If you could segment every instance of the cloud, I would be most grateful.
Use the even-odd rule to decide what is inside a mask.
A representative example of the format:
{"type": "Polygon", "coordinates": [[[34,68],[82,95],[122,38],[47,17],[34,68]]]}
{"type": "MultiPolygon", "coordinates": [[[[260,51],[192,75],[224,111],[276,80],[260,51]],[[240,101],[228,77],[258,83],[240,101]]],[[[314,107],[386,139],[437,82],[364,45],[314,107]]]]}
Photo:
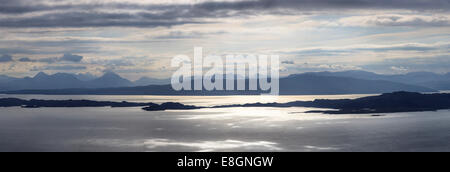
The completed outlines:
{"type": "Polygon", "coordinates": [[[168,27],[176,25],[209,23],[207,22],[196,21],[192,19],[179,20],[176,18],[187,18],[177,15],[167,18],[162,16],[167,14],[161,14],[155,15],[151,13],[145,13],[145,12],[137,14],[121,13],[90,12],[59,12],[57,13],[53,13],[29,17],[10,18],[4,19],[0,19],[0,27],[9,27],[13,28],[28,27],[34,27],[38,28],[43,27],[47,28],[50,27],[168,27]]]}
{"type": "Polygon", "coordinates": [[[34,62],[34,61],[27,57],[23,57],[25,58],[21,58],[17,61],[22,62],[34,62]]]}
{"type": "Polygon", "coordinates": [[[371,9],[379,10],[400,9],[420,11],[424,10],[443,11],[448,11],[450,8],[450,3],[446,0],[431,0],[427,1],[419,0],[319,0],[245,0],[223,1],[197,1],[198,3],[187,1],[183,1],[189,3],[154,3],[130,1],[122,2],[101,0],[103,1],[85,0],[78,3],[67,0],[60,0],[56,1],[48,0],[2,0],[2,6],[0,6],[0,13],[9,17],[0,17],[0,27],[109,27],[113,26],[124,27],[168,27],[177,25],[211,23],[205,19],[215,19],[247,15],[270,14],[281,14],[285,15],[306,13],[318,11],[328,12],[333,11],[371,9]]]}
{"type": "Polygon", "coordinates": [[[80,62],[83,58],[83,56],[76,55],[70,54],[64,54],[63,57],[60,58],[61,61],[77,62],[80,62]]]}
{"type": "Polygon", "coordinates": [[[280,63],[285,64],[292,65],[296,63],[294,61],[290,61],[286,60],[288,61],[283,61],[280,63]]]}
{"type": "Polygon", "coordinates": [[[346,70],[361,70],[361,68],[357,66],[341,64],[321,64],[317,65],[309,65],[310,68],[314,68],[324,70],[339,70],[337,71],[346,70]]]}
{"type": "Polygon", "coordinates": [[[430,16],[422,15],[403,15],[393,14],[387,15],[382,15],[360,16],[347,17],[341,19],[337,22],[344,26],[364,26],[362,27],[371,26],[427,26],[450,26],[450,17],[447,15],[434,15],[430,16]]]}
{"type": "MultiPolygon", "coordinates": [[[[445,47],[438,42],[448,42],[448,33],[450,8],[448,0],[279,0],[94,0],[0,0],[0,54],[7,54],[24,58],[16,58],[17,66],[38,65],[69,65],[89,64],[88,68],[98,71],[108,68],[124,72],[146,72],[158,75],[164,70],[156,70],[164,66],[169,66],[171,57],[176,54],[191,54],[192,46],[205,46],[205,51],[221,54],[225,52],[262,53],[283,49],[283,67],[293,67],[306,62],[313,64],[328,64],[309,67],[313,69],[331,68],[333,69],[350,68],[391,58],[409,58],[416,55],[427,57],[445,54],[450,46],[445,47]],[[130,56],[146,56],[159,62],[150,65],[144,64],[145,60],[137,60],[126,58],[130,56]],[[328,66],[335,63],[349,64],[353,66],[328,66]],[[78,54],[93,56],[97,58],[84,58],[78,54]],[[74,54],[63,54],[67,52],[74,54]]],[[[25,73],[25,69],[16,66],[15,70],[25,73]]],[[[387,66],[402,66],[401,63],[387,66]]]]}
{"type": "Polygon", "coordinates": [[[403,51],[418,51],[423,52],[436,50],[440,50],[440,49],[444,50],[450,48],[450,43],[427,44],[415,43],[408,43],[406,44],[380,45],[357,45],[341,47],[318,47],[306,48],[294,50],[281,51],[281,53],[289,54],[304,55],[310,55],[310,56],[314,55],[327,56],[338,55],[344,53],[351,53],[364,51],[375,52],[403,51]]]}
{"type": "Polygon", "coordinates": [[[64,66],[48,66],[44,69],[47,70],[57,70],[61,71],[74,70],[83,70],[88,69],[84,66],[78,66],[66,65],[64,66]]]}
{"type": "Polygon", "coordinates": [[[0,47],[0,54],[18,54],[20,53],[31,54],[36,52],[30,50],[26,50],[22,48],[18,48],[8,47],[6,48],[0,47]]]}
{"type": "Polygon", "coordinates": [[[139,69],[133,68],[131,69],[107,69],[109,70],[113,70],[114,72],[121,73],[129,73],[133,74],[140,73],[158,72],[158,71],[146,69],[139,69]]]}
{"type": "Polygon", "coordinates": [[[109,68],[124,67],[133,67],[137,65],[138,64],[142,64],[136,61],[138,60],[132,60],[124,58],[121,59],[117,59],[103,60],[98,60],[90,62],[90,63],[100,65],[108,66],[109,68]]]}
{"type": "Polygon", "coordinates": [[[360,70],[364,69],[359,66],[351,65],[352,64],[334,63],[326,63],[328,64],[322,63],[297,63],[299,64],[286,66],[284,71],[281,71],[281,73],[291,74],[308,72],[331,71],[339,71],[356,70],[360,70]]]}
{"type": "Polygon", "coordinates": [[[59,71],[72,71],[81,70],[85,70],[88,68],[84,66],[65,65],[60,65],[62,66],[47,66],[36,68],[36,67],[31,70],[32,71],[42,71],[46,70],[59,71]]]}
{"type": "Polygon", "coordinates": [[[224,31],[214,32],[196,32],[198,31],[190,32],[177,31],[173,31],[169,33],[168,34],[155,37],[157,39],[188,39],[203,38],[207,36],[216,35],[220,35],[228,33],[224,31]]]}
{"type": "Polygon", "coordinates": [[[156,1],[121,1],[99,0],[84,0],[80,2],[74,2],[71,0],[2,0],[2,8],[0,8],[0,13],[26,13],[43,11],[62,10],[87,9],[139,9],[154,10],[171,8],[178,9],[192,9],[209,11],[230,10],[268,9],[283,8],[307,10],[334,9],[339,8],[354,9],[363,8],[400,9],[409,9],[420,10],[435,9],[448,10],[450,3],[445,0],[429,0],[425,1],[421,0],[346,0],[286,0],[208,0],[186,1],[159,1],[163,3],[155,3],[156,1]]]}
{"type": "Polygon", "coordinates": [[[66,62],[71,62],[75,63],[77,62],[81,62],[83,58],[83,56],[76,55],[67,53],[60,57],[52,57],[36,59],[31,59],[27,57],[21,58],[17,61],[20,62],[34,62],[49,63],[66,62]]]}
{"type": "Polygon", "coordinates": [[[409,70],[407,68],[400,66],[393,66],[390,68],[394,71],[402,72],[406,72],[409,70]]]}
{"type": "Polygon", "coordinates": [[[3,55],[1,56],[0,57],[0,63],[4,63],[13,61],[12,56],[8,55],[3,55]]]}
{"type": "Polygon", "coordinates": [[[440,73],[447,73],[450,66],[450,55],[442,55],[444,56],[424,57],[414,57],[403,59],[387,59],[379,62],[367,64],[362,66],[363,69],[371,71],[375,71],[381,73],[386,73],[391,71],[395,73],[413,72],[417,72],[426,71],[440,73]]]}

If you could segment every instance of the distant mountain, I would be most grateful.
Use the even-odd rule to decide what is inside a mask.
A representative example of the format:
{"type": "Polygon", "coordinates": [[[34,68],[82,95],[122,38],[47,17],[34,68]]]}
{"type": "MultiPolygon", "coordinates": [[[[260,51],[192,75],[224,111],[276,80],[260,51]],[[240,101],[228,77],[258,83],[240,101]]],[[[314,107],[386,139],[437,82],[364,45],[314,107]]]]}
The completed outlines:
{"type": "Polygon", "coordinates": [[[17,78],[10,77],[5,75],[0,75],[0,83],[5,83],[10,82],[17,79],[17,78]]]}
{"type": "Polygon", "coordinates": [[[424,87],[393,82],[389,81],[377,80],[373,80],[359,79],[347,77],[326,76],[322,76],[310,74],[301,74],[297,75],[292,75],[286,78],[280,79],[280,93],[286,95],[294,95],[317,94],[362,94],[381,93],[401,91],[420,92],[433,92],[437,90],[435,90],[424,87]]]}
{"type": "Polygon", "coordinates": [[[441,90],[450,90],[450,74],[438,74],[430,72],[415,72],[406,74],[394,75],[384,75],[363,71],[345,71],[341,72],[325,72],[307,73],[309,74],[323,76],[351,77],[352,78],[371,80],[381,80],[394,82],[408,84],[413,85],[417,85],[434,89],[441,90]]]}
{"type": "Polygon", "coordinates": [[[167,85],[171,83],[171,80],[169,79],[158,79],[146,77],[143,77],[133,83],[135,84],[133,85],[137,86],[141,86],[156,85],[167,85]]]}
{"type": "Polygon", "coordinates": [[[405,83],[414,84],[425,83],[434,81],[438,81],[449,80],[450,82],[450,78],[449,78],[444,75],[428,72],[413,72],[415,73],[410,73],[402,75],[396,75],[388,76],[390,75],[385,76],[388,80],[405,83]]]}
{"type": "MultiPolygon", "coordinates": [[[[329,71],[322,72],[318,72],[304,73],[306,74],[323,76],[327,76],[342,77],[347,77],[359,79],[367,79],[376,80],[383,79],[383,76],[370,72],[354,70],[350,70],[352,71],[333,72],[327,72],[329,71]]],[[[300,75],[298,74],[294,74],[294,76],[296,75],[300,75]]],[[[293,76],[292,74],[291,76],[293,76]]]]}
{"type": "MultiPolygon", "coordinates": [[[[310,74],[302,74],[298,75],[292,75],[288,77],[280,79],[280,95],[317,95],[340,94],[373,94],[399,91],[422,92],[435,92],[436,90],[423,87],[387,81],[371,80],[367,80],[344,77],[321,76],[310,74]]],[[[256,91],[174,91],[170,85],[154,85],[150,86],[134,87],[110,88],[88,89],[37,90],[30,90],[5,92],[9,94],[83,94],[106,95],[258,95],[267,92],[262,90],[256,91]]],[[[113,78],[118,76],[107,76],[113,78]]]]}
{"type": "Polygon", "coordinates": [[[82,73],[78,74],[74,74],[75,77],[81,81],[88,81],[96,79],[97,77],[89,73],[82,73]]]}
{"type": "Polygon", "coordinates": [[[437,81],[432,81],[420,83],[416,84],[419,85],[427,86],[427,87],[439,90],[450,90],[450,80],[439,80],[437,81]]]}
{"type": "Polygon", "coordinates": [[[133,86],[133,84],[132,82],[128,80],[123,78],[116,74],[111,72],[107,72],[109,73],[105,73],[102,77],[87,82],[88,87],[91,88],[107,88],[122,87],[126,87],[133,86]]]}
{"type": "Polygon", "coordinates": [[[17,79],[8,83],[4,84],[6,88],[17,90],[22,89],[49,89],[72,88],[79,88],[84,86],[82,82],[73,76],[74,75],[68,74],[59,73],[52,75],[48,75],[42,72],[38,73],[35,77],[31,78],[27,77],[22,79],[17,79]]]}
{"type": "Polygon", "coordinates": [[[447,75],[442,75],[430,72],[416,72],[404,74],[394,75],[383,75],[370,72],[362,71],[345,71],[341,72],[324,72],[308,73],[323,76],[329,76],[348,77],[360,79],[381,80],[385,80],[389,81],[405,83],[412,84],[426,82],[436,80],[444,80],[449,79],[447,75]]]}
{"type": "Polygon", "coordinates": [[[10,86],[6,84],[11,82],[18,79],[16,78],[11,77],[4,75],[0,75],[0,90],[9,90],[10,88],[10,86]]]}
{"type": "Polygon", "coordinates": [[[13,78],[5,76],[0,76],[0,90],[39,90],[58,89],[91,88],[99,88],[120,87],[124,87],[133,86],[133,83],[125,79],[114,73],[107,73],[103,76],[99,78],[90,80],[82,80],[78,78],[83,77],[86,79],[91,76],[85,75],[78,75],[63,73],[58,73],[51,75],[49,75],[43,72],[41,72],[33,77],[17,78],[13,78]]]}

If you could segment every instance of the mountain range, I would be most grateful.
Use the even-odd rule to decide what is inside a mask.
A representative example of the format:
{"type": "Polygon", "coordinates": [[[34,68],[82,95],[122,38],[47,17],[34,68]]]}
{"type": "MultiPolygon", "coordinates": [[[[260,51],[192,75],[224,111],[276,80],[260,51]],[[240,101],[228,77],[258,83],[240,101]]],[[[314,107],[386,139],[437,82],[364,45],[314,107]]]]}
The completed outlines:
{"type": "MultiPolygon", "coordinates": [[[[174,91],[170,85],[170,79],[162,79],[142,78],[134,82],[127,80],[112,72],[108,72],[102,76],[97,78],[87,75],[79,75],[59,73],[52,75],[41,73],[32,78],[27,77],[19,79],[6,76],[0,76],[0,88],[2,93],[11,94],[85,94],[108,95],[256,95],[268,92],[259,90],[255,91],[174,91]]],[[[411,73],[400,75],[384,75],[363,71],[345,71],[343,72],[320,72],[297,74],[291,75],[280,79],[280,94],[285,95],[354,94],[374,94],[399,91],[420,92],[435,92],[439,90],[450,90],[450,74],[439,74],[424,72],[411,73]]]]}
{"type": "Polygon", "coordinates": [[[324,72],[306,73],[308,74],[320,76],[344,77],[356,78],[357,79],[380,80],[388,81],[406,84],[421,86],[437,90],[450,90],[450,73],[444,74],[438,74],[430,72],[416,72],[404,74],[392,75],[384,75],[363,71],[344,71],[342,72],[324,72]]]}
{"type": "MultiPolygon", "coordinates": [[[[107,72],[102,76],[98,78],[90,74],[78,74],[58,73],[51,75],[41,72],[34,76],[35,77],[16,78],[3,75],[0,75],[0,91],[25,90],[36,90],[59,89],[89,88],[104,88],[127,87],[160,84],[164,82],[164,80],[161,80],[144,77],[134,83],[112,72],[107,72]]],[[[170,83],[169,79],[165,84],[169,84],[170,83]]]]}

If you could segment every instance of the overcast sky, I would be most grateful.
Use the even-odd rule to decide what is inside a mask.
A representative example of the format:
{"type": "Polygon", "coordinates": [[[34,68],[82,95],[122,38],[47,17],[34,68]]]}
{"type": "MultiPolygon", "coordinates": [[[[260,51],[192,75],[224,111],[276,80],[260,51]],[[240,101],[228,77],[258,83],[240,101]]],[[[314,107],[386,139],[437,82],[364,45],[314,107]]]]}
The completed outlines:
{"type": "Polygon", "coordinates": [[[281,56],[283,74],[316,71],[364,70],[382,73],[402,73],[420,71],[427,71],[443,73],[450,72],[450,0],[260,0],[22,0],[0,0],[0,74],[22,77],[35,75],[39,71],[50,73],[64,72],[69,73],[90,73],[99,75],[105,71],[113,71],[129,78],[136,79],[142,76],[162,78],[169,77],[174,69],[168,67],[173,56],[180,54],[192,55],[194,46],[204,47],[205,54],[277,54],[281,56]]]}

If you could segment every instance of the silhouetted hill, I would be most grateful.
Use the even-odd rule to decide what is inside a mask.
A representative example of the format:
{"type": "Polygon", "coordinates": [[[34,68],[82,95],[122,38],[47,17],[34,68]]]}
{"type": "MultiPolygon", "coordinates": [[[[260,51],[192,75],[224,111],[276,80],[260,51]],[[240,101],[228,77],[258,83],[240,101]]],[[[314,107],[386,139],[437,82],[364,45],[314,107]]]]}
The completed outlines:
{"type": "Polygon", "coordinates": [[[198,107],[194,106],[184,105],[180,103],[167,102],[169,103],[164,103],[160,105],[155,104],[147,107],[143,108],[143,110],[150,111],[156,111],[173,110],[187,110],[200,109],[204,107],[198,107]]]}
{"type": "Polygon", "coordinates": [[[416,85],[434,89],[439,90],[450,90],[450,74],[438,74],[430,72],[416,72],[404,74],[394,75],[384,75],[363,71],[345,71],[341,72],[323,72],[307,73],[309,74],[321,76],[328,76],[347,77],[360,79],[373,80],[381,80],[407,84],[412,85],[416,85]]]}
{"type": "Polygon", "coordinates": [[[450,94],[425,94],[406,92],[396,92],[392,93],[384,94],[380,96],[366,97],[358,99],[339,102],[337,102],[330,100],[326,101],[324,100],[316,102],[319,104],[329,104],[326,108],[330,108],[339,109],[339,111],[323,111],[321,112],[332,114],[347,114],[354,113],[352,114],[367,113],[381,113],[404,112],[431,111],[439,110],[444,109],[450,109],[450,94]]]}
{"type": "Polygon", "coordinates": [[[379,93],[400,91],[421,92],[432,92],[436,90],[423,87],[387,81],[379,80],[372,80],[358,79],[347,77],[323,76],[311,74],[300,74],[298,75],[292,75],[286,78],[280,80],[280,91],[282,95],[286,95],[325,94],[366,94],[379,93]]]}
{"type": "Polygon", "coordinates": [[[4,83],[12,81],[18,79],[16,78],[11,77],[4,75],[0,75],[0,83],[4,83]]]}

